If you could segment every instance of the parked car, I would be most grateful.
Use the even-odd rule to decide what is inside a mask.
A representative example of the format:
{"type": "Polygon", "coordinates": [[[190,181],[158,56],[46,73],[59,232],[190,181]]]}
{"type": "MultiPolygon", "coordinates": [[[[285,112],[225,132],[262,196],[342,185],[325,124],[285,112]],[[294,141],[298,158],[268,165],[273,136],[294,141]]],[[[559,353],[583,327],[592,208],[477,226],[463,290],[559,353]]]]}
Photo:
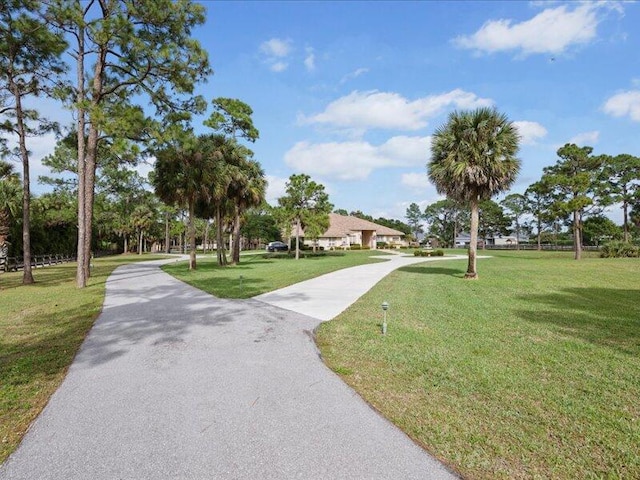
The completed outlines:
{"type": "Polygon", "coordinates": [[[275,242],[271,242],[266,246],[266,250],[269,252],[284,251],[288,251],[288,245],[280,241],[273,241],[275,242]]]}

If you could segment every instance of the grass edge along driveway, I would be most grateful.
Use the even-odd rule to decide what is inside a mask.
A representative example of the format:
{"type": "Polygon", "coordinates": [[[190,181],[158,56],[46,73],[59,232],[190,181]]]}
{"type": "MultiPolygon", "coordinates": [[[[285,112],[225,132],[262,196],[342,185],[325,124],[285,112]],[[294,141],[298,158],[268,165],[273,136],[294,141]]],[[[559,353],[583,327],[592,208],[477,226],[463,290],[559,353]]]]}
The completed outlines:
{"type": "Polygon", "coordinates": [[[239,265],[221,267],[217,265],[215,256],[210,256],[198,259],[197,270],[189,271],[187,262],[179,262],[166,265],[162,267],[164,271],[192,286],[220,298],[246,299],[345,268],[383,261],[388,261],[377,257],[389,253],[367,250],[345,252],[343,254],[301,258],[297,260],[290,258],[264,258],[264,255],[252,253],[242,256],[239,265]]]}
{"type": "Polygon", "coordinates": [[[94,259],[92,275],[85,289],[77,289],[75,285],[76,263],[63,264],[34,270],[35,284],[26,286],[21,285],[22,272],[0,274],[0,464],[4,461],[17,446],[31,423],[36,418],[65,377],[68,368],[102,308],[105,292],[106,279],[116,267],[132,262],[165,258],[157,255],[124,255],[94,259]]]}
{"type": "Polygon", "coordinates": [[[637,259],[610,259],[588,258],[576,263],[567,252],[491,252],[493,258],[479,262],[479,281],[463,281],[466,260],[417,264],[394,271],[333,321],[320,325],[316,341],[327,364],[378,410],[438,458],[468,478],[487,479],[506,478],[640,478],[640,294],[640,264],[637,259]],[[383,301],[389,301],[387,336],[380,335],[383,301]]]}

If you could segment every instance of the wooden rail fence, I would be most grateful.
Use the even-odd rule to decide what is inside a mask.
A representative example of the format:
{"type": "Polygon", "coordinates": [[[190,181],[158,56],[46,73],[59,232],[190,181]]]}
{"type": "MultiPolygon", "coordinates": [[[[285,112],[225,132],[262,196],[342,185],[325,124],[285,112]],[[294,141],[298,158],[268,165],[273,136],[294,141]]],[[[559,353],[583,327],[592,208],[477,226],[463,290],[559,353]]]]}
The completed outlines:
{"type": "MultiPolygon", "coordinates": [[[[34,255],[31,259],[31,266],[34,268],[55,265],[62,263],[77,261],[75,255],[51,254],[46,255],[34,255]]],[[[23,257],[0,257],[0,272],[18,271],[24,268],[24,261],[23,257]]]]}

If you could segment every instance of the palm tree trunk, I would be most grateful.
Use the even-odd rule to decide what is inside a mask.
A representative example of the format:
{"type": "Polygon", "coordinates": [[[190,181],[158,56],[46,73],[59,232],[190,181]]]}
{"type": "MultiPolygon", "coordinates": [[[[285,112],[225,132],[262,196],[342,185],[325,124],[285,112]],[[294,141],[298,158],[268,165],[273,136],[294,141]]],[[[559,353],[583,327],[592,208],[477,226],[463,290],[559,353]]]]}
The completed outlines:
{"type": "Polygon", "coordinates": [[[476,264],[479,220],[479,203],[477,198],[474,198],[471,202],[471,211],[470,234],[470,243],[468,253],[468,268],[464,279],[478,279],[476,264]]]}
{"type": "Polygon", "coordinates": [[[165,247],[164,249],[166,254],[170,254],[170,231],[169,216],[169,212],[165,212],[165,247]]]}
{"type": "Polygon", "coordinates": [[[226,265],[226,261],[225,248],[223,237],[222,214],[221,209],[218,205],[216,208],[216,231],[217,255],[218,265],[222,266],[226,265]]]}
{"type": "Polygon", "coordinates": [[[295,259],[298,260],[299,258],[299,248],[300,228],[300,219],[296,217],[296,248],[295,259]]]}
{"type": "Polygon", "coordinates": [[[203,254],[206,255],[207,253],[209,241],[209,236],[210,224],[208,219],[207,219],[204,232],[203,247],[203,254]]]}
{"type": "Polygon", "coordinates": [[[235,217],[234,221],[233,230],[233,239],[232,260],[232,264],[239,264],[240,250],[240,214],[237,207],[236,208],[235,217]]]}
{"type": "Polygon", "coordinates": [[[195,201],[191,201],[189,204],[189,209],[188,226],[190,245],[190,249],[189,270],[196,270],[196,249],[195,226],[195,201]]]}

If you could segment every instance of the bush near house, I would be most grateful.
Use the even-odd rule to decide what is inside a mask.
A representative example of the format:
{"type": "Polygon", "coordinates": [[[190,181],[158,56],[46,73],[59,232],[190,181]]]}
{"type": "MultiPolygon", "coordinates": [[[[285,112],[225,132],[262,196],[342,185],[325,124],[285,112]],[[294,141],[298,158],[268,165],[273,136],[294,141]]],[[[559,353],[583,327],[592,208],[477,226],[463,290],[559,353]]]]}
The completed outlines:
{"type": "Polygon", "coordinates": [[[415,250],[414,252],[414,256],[427,257],[436,256],[441,257],[439,256],[444,256],[444,251],[442,250],[415,250]]]}

